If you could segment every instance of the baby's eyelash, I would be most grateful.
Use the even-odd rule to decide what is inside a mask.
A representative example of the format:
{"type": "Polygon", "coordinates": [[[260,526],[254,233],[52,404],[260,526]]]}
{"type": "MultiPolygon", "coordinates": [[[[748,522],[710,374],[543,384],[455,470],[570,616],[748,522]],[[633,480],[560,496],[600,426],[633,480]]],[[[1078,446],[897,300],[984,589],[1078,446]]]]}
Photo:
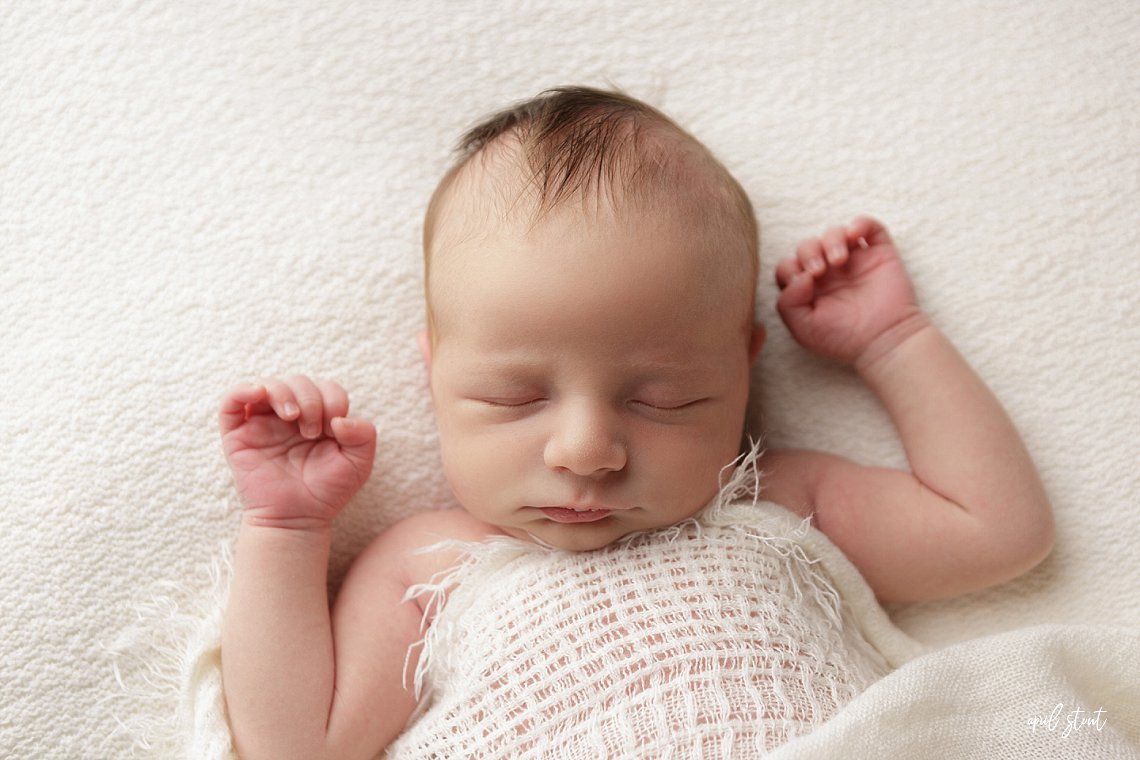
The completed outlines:
{"type": "MultiPolygon", "coordinates": [[[[505,409],[521,409],[540,404],[548,400],[545,396],[496,397],[481,396],[471,399],[490,408],[505,409]]],[[[659,413],[667,413],[680,412],[697,406],[708,400],[706,397],[678,402],[657,402],[641,399],[632,399],[627,403],[632,406],[659,413]]]]}
{"type": "Polygon", "coordinates": [[[519,408],[542,401],[544,399],[537,397],[527,397],[523,398],[481,398],[478,400],[492,407],[519,408]]]}
{"type": "Polygon", "coordinates": [[[648,401],[635,399],[632,403],[660,411],[678,411],[693,407],[707,400],[702,398],[678,403],[670,403],[666,404],[658,403],[652,403],[648,401]]]}

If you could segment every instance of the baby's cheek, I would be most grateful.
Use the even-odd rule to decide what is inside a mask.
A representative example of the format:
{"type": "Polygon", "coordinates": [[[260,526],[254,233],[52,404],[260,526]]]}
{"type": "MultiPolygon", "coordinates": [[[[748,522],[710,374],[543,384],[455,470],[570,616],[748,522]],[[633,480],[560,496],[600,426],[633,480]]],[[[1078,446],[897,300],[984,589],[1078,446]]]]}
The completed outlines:
{"type": "Polygon", "coordinates": [[[659,447],[657,454],[657,476],[673,500],[677,510],[695,512],[704,507],[717,492],[723,468],[737,458],[739,446],[739,436],[727,435],[722,431],[705,431],[704,434],[696,433],[659,447]]]}
{"type": "Polygon", "coordinates": [[[467,448],[462,440],[451,434],[441,426],[439,449],[445,477],[456,497],[462,502],[467,496],[467,492],[470,486],[468,472],[472,466],[467,448]]]}
{"type": "Polygon", "coordinates": [[[505,452],[496,452],[498,447],[476,438],[446,435],[441,431],[441,455],[445,476],[457,500],[464,506],[469,508],[487,500],[496,483],[504,477],[502,466],[505,452]]]}

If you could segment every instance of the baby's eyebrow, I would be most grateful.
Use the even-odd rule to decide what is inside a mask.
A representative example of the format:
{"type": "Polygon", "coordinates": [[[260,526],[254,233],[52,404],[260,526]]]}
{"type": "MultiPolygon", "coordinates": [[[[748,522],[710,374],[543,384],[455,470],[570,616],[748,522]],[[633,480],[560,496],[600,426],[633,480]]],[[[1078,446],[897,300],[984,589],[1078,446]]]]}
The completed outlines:
{"type": "MultiPolygon", "coordinates": [[[[548,366],[548,362],[512,357],[482,357],[466,366],[464,371],[474,374],[532,373],[541,371],[548,366]]],[[[632,361],[618,363],[618,368],[628,371],[630,374],[652,376],[680,376],[691,375],[705,372],[709,369],[692,362],[648,361],[632,361]]]]}
{"type": "Polygon", "coordinates": [[[496,358],[484,356],[465,365],[464,370],[465,374],[479,378],[487,377],[520,376],[534,375],[541,371],[544,365],[538,361],[507,357],[496,358]]]}
{"type": "Polygon", "coordinates": [[[696,361],[666,360],[631,360],[624,366],[632,375],[650,379],[661,379],[681,381],[706,377],[712,374],[717,374],[720,368],[716,366],[696,361]]]}
{"type": "MultiPolygon", "coordinates": [[[[505,352],[487,352],[471,357],[464,363],[463,374],[469,379],[480,381],[494,381],[509,380],[526,382],[539,379],[556,368],[558,360],[547,357],[536,357],[530,352],[503,351],[505,352]]],[[[692,382],[719,374],[720,367],[702,362],[669,358],[631,357],[617,360],[608,367],[621,373],[631,381],[639,383],[660,381],[681,383],[692,382]]]]}
{"type": "Polygon", "coordinates": [[[650,374],[664,374],[668,375],[675,374],[690,374],[700,372],[705,369],[693,362],[668,361],[638,361],[628,364],[629,369],[650,374]]]}

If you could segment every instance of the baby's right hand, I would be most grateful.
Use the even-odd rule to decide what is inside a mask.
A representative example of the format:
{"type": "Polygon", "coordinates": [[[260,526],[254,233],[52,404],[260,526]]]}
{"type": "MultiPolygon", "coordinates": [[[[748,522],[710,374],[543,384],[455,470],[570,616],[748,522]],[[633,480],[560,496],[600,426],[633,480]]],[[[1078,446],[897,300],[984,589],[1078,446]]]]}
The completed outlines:
{"type": "Polygon", "coordinates": [[[315,383],[302,375],[283,380],[271,380],[235,386],[225,395],[219,415],[224,449],[245,508],[245,517],[263,525],[307,529],[325,529],[370,476],[376,444],[376,430],[367,420],[348,418],[348,396],[340,385],[326,381],[315,383]]]}

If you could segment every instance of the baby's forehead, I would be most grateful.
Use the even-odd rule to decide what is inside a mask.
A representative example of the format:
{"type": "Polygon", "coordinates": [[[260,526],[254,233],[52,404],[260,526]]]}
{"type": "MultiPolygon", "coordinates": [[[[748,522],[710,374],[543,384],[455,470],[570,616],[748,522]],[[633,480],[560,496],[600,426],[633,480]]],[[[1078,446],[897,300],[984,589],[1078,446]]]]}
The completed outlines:
{"type": "Polygon", "coordinates": [[[708,203],[727,204],[723,192],[714,187],[720,179],[698,161],[681,155],[686,149],[678,140],[670,149],[678,153],[666,159],[659,155],[666,147],[658,144],[656,153],[641,156],[611,157],[587,173],[580,166],[571,171],[558,165],[572,157],[553,155],[536,158],[516,136],[507,134],[486,145],[452,172],[432,223],[437,228],[468,226],[467,230],[449,229],[452,235],[466,236],[479,228],[512,226],[535,227],[554,214],[579,211],[587,221],[650,213],[682,214],[687,207],[709,212],[708,203]]]}
{"type": "Polygon", "coordinates": [[[546,249],[564,250],[568,255],[560,260],[561,266],[572,266],[576,261],[586,268],[600,263],[586,253],[591,250],[606,251],[612,254],[631,254],[629,247],[631,236],[659,235],[678,245],[662,246],[659,251],[643,248],[640,260],[650,267],[659,255],[706,262],[712,234],[695,218],[689,219],[665,197],[655,204],[616,204],[604,191],[568,198],[552,208],[542,208],[540,196],[526,184],[525,175],[477,171],[458,179],[440,219],[432,252],[432,270],[465,278],[474,273],[478,261],[490,259],[515,266],[524,264],[546,249]]]}
{"type": "Polygon", "coordinates": [[[525,249],[528,237],[548,235],[553,229],[573,238],[590,237],[604,249],[621,250],[600,235],[620,236],[627,222],[644,230],[647,219],[664,234],[685,239],[689,245],[680,249],[666,245],[674,254],[686,250],[699,259],[698,276],[735,303],[737,290],[751,303],[756,281],[756,228],[749,202],[731,176],[698,142],[676,135],[644,134],[618,148],[627,154],[606,153],[600,156],[605,161],[591,170],[588,162],[600,158],[593,145],[588,148],[591,157],[565,167],[557,162],[574,158],[557,154],[534,154],[517,134],[507,132],[484,144],[445,177],[431,202],[425,226],[425,280],[430,319],[433,300],[444,297],[481,268],[479,262],[490,256],[506,263],[509,248],[525,249]]]}

